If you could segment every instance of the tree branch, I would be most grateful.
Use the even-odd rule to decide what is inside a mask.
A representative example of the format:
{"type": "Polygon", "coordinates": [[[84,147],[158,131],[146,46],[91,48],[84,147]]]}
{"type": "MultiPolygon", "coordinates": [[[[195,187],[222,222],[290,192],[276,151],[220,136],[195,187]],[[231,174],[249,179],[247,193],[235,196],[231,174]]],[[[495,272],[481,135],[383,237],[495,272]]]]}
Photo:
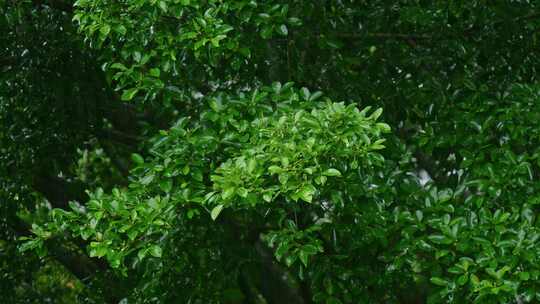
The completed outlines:
{"type": "Polygon", "coordinates": [[[261,281],[262,285],[260,289],[266,300],[270,303],[289,303],[304,304],[311,301],[311,299],[304,299],[300,290],[293,288],[287,280],[288,275],[286,274],[289,272],[274,261],[273,253],[259,240],[255,244],[255,249],[261,260],[263,270],[262,272],[264,276],[261,281]]]}

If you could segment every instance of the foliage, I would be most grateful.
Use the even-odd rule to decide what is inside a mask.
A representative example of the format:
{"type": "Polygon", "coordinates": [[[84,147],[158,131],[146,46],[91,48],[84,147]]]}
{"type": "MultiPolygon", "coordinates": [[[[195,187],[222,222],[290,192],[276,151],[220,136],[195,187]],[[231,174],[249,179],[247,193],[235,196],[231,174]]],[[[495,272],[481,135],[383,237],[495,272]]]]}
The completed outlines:
{"type": "Polygon", "coordinates": [[[8,29],[0,38],[0,257],[0,293],[11,303],[57,302],[75,303],[534,303],[540,300],[540,234],[538,221],[540,153],[540,87],[537,80],[539,19],[538,4],[525,1],[486,3],[482,1],[289,1],[91,0],[18,1],[0,0],[0,28],[8,29]]]}

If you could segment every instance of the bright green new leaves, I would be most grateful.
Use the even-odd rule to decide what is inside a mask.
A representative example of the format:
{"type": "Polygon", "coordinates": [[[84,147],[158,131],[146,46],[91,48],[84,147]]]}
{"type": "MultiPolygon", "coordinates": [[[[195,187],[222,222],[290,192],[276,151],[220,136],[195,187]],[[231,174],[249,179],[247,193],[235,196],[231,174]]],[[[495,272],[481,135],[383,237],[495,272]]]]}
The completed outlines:
{"type": "Polygon", "coordinates": [[[260,119],[251,124],[251,134],[240,155],[224,162],[212,177],[217,195],[221,195],[221,199],[215,199],[221,203],[240,205],[244,204],[255,205],[264,202],[264,196],[274,198],[279,197],[294,201],[302,200],[310,203],[328,188],[332,187],[333,183],[326,183],[327,177],[334,179],[342,176],[341,172],[333,167],[342,168],[344,178],[335,182],[346,184],[347,180],[356,178],[357,168],[351,168],[350,164],[354,162],[368,166],[382,161],[382,157],[372,151],[379,149],[381,143],[378,139],[385,130],[376,124],[377,112],[370,116],[366,116],[366,111],[361,112],[353,105],[346,106],[342,103],[326,103],[310,111],[300,110],[276,116],[272,118],[260,119]]]}
{"type": "Polygon", "coordinates": [[[210,214],[211,214],[211,217],[214,221],[218,217],[221,212],[223,208],[223,205],[220,204],[213,208],[210,214]]]}
{"type": "MultiPolygon", "coordinates": [[[[145,157],[135,153],[131,157],[135,166],[131,172],[131,182],[127,188],[115,188],[109,195],[98,189],[90,195],[90,199],[84,208],[74,205],[72,211],[55,210],[49,230],[56,233],[65,231],[90,242],[89,252],[91,256],[106,258],[113,267],[125,270],[126,264],[137,264],[147,257],[160,257],[165,254],[163,248],[178,221],[202,220],[211,219],[208,225],[217,225],[224,213],[250,212],[255,216],[267,215],[269,202],[272,217],[290,212],[300,206],[300,202],[316,203],[321,211],[322,203],[336,205],[344,203],[339,193],[353,184],[363,182],[364,176],[360,169],[369,171],[374,166],[382,165],[383,157],[375,151],[381,148],[383,134],[390,129],[385,123],[376,122],[381,110],[370,113],[368,108],[361,111],[353,104],[336,103],[321,97],[321,93],[309,94],[308,89],[296,90],[291,83],[282,84],[276,83],[271,86],[234,95],[218,94],[203,99],[208,105],[197,118],[181,118],[169,130],[165,130],[151,140],[149,155],[145,157]]],[[[289,235],[291,225],[282,226],[283,221],[273,219],[267,223],[279,237],[273,238],[272,245],[280,246],[276,254],[279,259],[287,253],[287,266],[297,261],[306,267],[311,256],[324,250],[315,232],[321,229],[321,221],[312,220],[312,228],[289,235]],[[306,239],[293,246],[284,244],[301,236],[306,239]]],[[[363,195],[357,189],[354,196],[363,195]]]]}
{"type": "Polygon", "coordinates": [[[129,101],[134,98],[134,97],[137,93],[140,90],[137,88],[130,88],[132,89],[125,90],[122,94],[121,99],[124,101],[129,101]]]}

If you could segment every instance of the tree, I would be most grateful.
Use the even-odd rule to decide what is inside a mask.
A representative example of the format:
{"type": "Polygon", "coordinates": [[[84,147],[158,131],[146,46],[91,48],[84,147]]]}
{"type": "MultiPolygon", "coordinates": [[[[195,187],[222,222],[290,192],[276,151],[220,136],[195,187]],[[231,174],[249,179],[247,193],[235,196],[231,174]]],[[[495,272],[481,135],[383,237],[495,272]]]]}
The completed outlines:
{"type": "Polygon", "coordinates": [[[539,228],[536,217],[540,196],[537,180],[540,168],[540,87],[537,82],[539,9],[536,3],[464,1],[298,1],[82,0],[16,1],[4,0],[0,2],[0,28],[6,29],[0,40],[0,188],[2,233],[0,237],[0,292],[9,303],[324,303],[522,303],[539,301],[539,228]]]}

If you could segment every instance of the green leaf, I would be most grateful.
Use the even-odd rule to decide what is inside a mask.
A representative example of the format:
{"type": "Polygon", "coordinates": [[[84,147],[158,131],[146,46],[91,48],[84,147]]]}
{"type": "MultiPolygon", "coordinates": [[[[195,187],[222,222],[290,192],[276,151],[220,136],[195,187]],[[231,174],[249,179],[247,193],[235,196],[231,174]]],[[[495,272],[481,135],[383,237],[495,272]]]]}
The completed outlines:
{"type": "Polygon", "coordinates": [[[385,139],[379,139],[377,140],[369,147],[373,150],[380,150],[385,148],[385,146],[381,144],[385,142],[385,139]]]}
{"type": "Polygon", "coordinates": [[[263,39],[269,39],[272,35],[273,30],[272,26],[264,26],[260,34],[263,39]]]}
{"type": "Polygon", "coordinates": [[[437,277],[432,277],[429,281],[435,285],[444,287],[448,285],[449,283],[449,282],[441,278],[437,277]]]}
{"type": "Polygon", "coordinates": [[[74,14],[72,20],[73,22],[78,21],[76,22],[80,22],[80,20],[82,16],[82,14],[80,13],[76,13],[78,14],[74,14]]]}
{"type": "Polygon", "coordinates": [[[311,95],[309,89],[305,87],[304,86],[301,90],[302,97],[306,100],[310,100],[309,99],[311,95]]]}
{"type": "Polygon", "coordinates": [[[296,17],[292,17],[288,19],[289,24],[290,24],[294,26],[300,26],[302,23],[301,19],[300,19],[296,17]]]}
{"type": "Polygon", "coordinates": [[[313,167],[307,167],[309,168],[304,168],[306,169],[302,170],[308,174],[312,175],[315,171],[315,168],[313,167]]]}
{"type": "Polygon", "coordinates": [[[273,165],[268,168],[269,173],[272,174],[280,173],[284,170],[282,168],[274,165],[273,165]]]}
{"type": "Polygon", "coordinates": [[[127,70],[127,68],[124,64],[120,63],[115,63],[111,65],[110,68],[113,69],[126,70],[127,70]]]}
{"type": "Polygon", "coordinates": [[[140,183],[143,185],[147,185],[150,184],[153,180],[155,176],[152,174],[148,174],[150,175],[147,175],[140,179],[140,183]]]}
{"type": "Polygon", "coordinates": [[[142,58],[142,56],[141,52],[137,51],[134,51],[132,54],[133,58],[136,62],[140,62],[142,58]]]}
{"type": "Polygon", "coordinates": [[[312,255],[316,254],[320,251],[315,245],[307,244],[302,247],[302,250],[308,254],[308,255],[312,255]]]}
{"type": "Polygon", "coordinates": [[[233,197],[236,191],[236,189],[231,187],[224,190],[221,195],[222,197],[222,199],[227,200],[232,197],[233,197]]]}
{"type": "Polygon", "coordinates": [[[152,68],[151,70],[150,68],[149,74],[154,77],[158,78],[160,75],[160,69],[156,68],[152,68]]]}
{"type": "Polygon", "coordinates": [[[370,117],[371,119],[376,120],[379,118],[383,111],[382,108],[379,108],[373,112],[370,117]]]}
{"type": "Polygon", "coordinates": [[[131,158],[135,164],[140,165],[144,164],[144,159],[141,155],[137,153],[133,153],[131,156],[131,158]]]}
{"type": "Polygon", "coordinates": [[[190,168],[187,164],[182,170],[182,174],[185,175],[186,175],[190,172],[190,168]]]}
{"type": "Polygon", "coordinates": [[[241,54],[245,57],[247,58],[251,58],[251,49],[246,47],[241,47],[243,48],[239,48],[238,51],[241,54]]]}
{"type": "Polygon", "coordinates": [[[224,206],[222,205],[217,205],[217,206],[213,208],[211,212],[211,216],[212,220],[216,220],[219,215],[221,212],[224,206]]]}
{"type": "Polygon", "coordinates": [[[147,248],[143,248],[138,251],[137,256],[139,260],[143,260],[146,255],[148,251],[148,249],[147,248]]]}
{"type": "Polygon", "coordinates": [[[125,26],[123,25],[118,25],[114,27],[114,30],[119,34],[123,36],[127,33],[127,30],[125,26]]]}
{"type": "Polygon", "coordinates": [[[529,272],[520,272],[519,275],[519,277],[521,281],[525,281],[529,280],[530,276],[529,272]]]}
{"type": "Polygon", "coordinates": [[[316,91],[318,92],[314,92],[309,98],[309,101],[314,101],[316,100],[324,94],[320,91],[316,91]]]}
{"type": "Polygon", "coordinates": [[[124,91],[121,97],[121,100],[126,101],[132,100],[137,93],[138,93],[139,89],[137,88],[130,88],[132,89],[124,90],[124,91]]]}
{"type": "Polygon", "coordinates": [[[275,255],[278,261],[280,261],[283,256],[289,249],[289,244],[285,242],[283,242],[279,244],[275,252],[275,255]]]}
{"type": "Polygon", "coordinates": [[[308,257],[309,257],[307,253],[307,252],[301,250],[299,253],[299,257],[301,261],[304,265],[306,267],[307,267],[308,261],[308,257]]]}
{"type": "Polygon", "coordinates": [[[108,25],[106,24],[100,27],[100,33],[102,36],[106,36],[110,33],[111,27],[108,25]]]}
{"type": "Polygon", "coordinates": [[[140,233],[135,229],[131,229],[127,234],[129,239],[133,241],[138,235],[140,233]]]}
{"type": "Polygon", "coordinates": [[[287,257],[286,255],[285,261],[285,265],[286,263],[287,267],[291,267],[294,263],[296,261],[297,257],[293,255],[288,255],[287,257]]]}
{"type": "Polygon", "coordinates": [[[314,193],[315,195],[316,189],[313,185],[309,184],[303,186],[300,191],[299,193],[299,197],[303,200],[310,203],[312,202],[313,197],[314,193]]]}
{"type": "Polygon", "coordinates": [[[461,286],[465,285],[468,281],[468,275],[466,274],[462,274],[464,275],[459,276],[457,280],[457,284],[460,286],[461,286]]]}
{"type": "Polygon", "coordinates": [[[249,193],[248,190],[243,187],[239,187],[236,191],[240,197],[246,198],[247,197],[249,193]]]}
{"type": "Polygon", "coordinates": [[[157,257],[158,258],[162,257],[162,249],[161,247],[157,245],[152,245],[148,250],[148,251],[153,257],[157,257]]]}
{"type": "Polygon", "coordinates": [[[89,255],[92,257],[102,257],[106,255],[108,251],[108,248],[103,243],[97,242],[91,242],[90,245],[90,250],[89,255]]]}
{"type": "Polygon", "coordinates": [[[339,170],[332,168],[330,168],[323,172],[323,175],[328,176],[341,176],[341,172],[339,170]]]}
{"type": "Polygon", "coordinates": [[[221,101],[215,98],[211,100],[210,100],[209,104],[212,109],[216,112],[220,112],[223,108],[223,104],[222,106],[221,101]]]}
{"type": "Polygon", "coordinates": [[[288,35],[288,29],[286,25],[284,24],[282,24],[279,28],[279,33],[284,36],[288,35]]]}
{"type": "Polygon", "coordinates": [[[169,193],[172,189],[173,182],[172,179],[164,179],[166,180],[162,180],[159,185],[160,185],[161,190],[167,193],[169,193]]]}
{"type": "Polygon", "coordinates": [[[117,252],[113,252],[109,251],[107,255],[107,259],[112,268],[117,268],[120,266],[121,262],[121,254],[117,252]]]}
{"type": "Polygon", "coordinates": [[[215,47],[219,47],[220,43],[220,41],[226,38],[228,36],[224,35],[219,35],[215,37],[210,40],[211,44],[215,47]]]}
{"type": "Polygon", "coordinates": [[[388,124],[384,123],[377,123],[376,126],[382,131],[380,132],[387,133],[391,132],[391,128],[388,124]]]}
{"type": "Polygon", "coordinates": [[[197,181],[202,182],[203,180],[203,175],[201,171],[199,170],[195,171],[193,171],[192,174],[193,179],[197,181]]]}
{"type": "Polygon", "coordinates": [[[283,173],[278,176],[278,178],[279,182],[283,185],[287,184],[289,179],[289,174],[287,173],[283,173]]]}
{"type": "Polygon", "coordinates": [[[19,252],[23,252],[31,250],[39,247],[42,245],[42,241],[39,239],[31,239],[23,243],[18,247],[19,251],[19,252]]]}
{"type": "Polygon", "coordinates": [[[160,9],[164,12],[167,12],[168,8],[167,3],[164,1],[159,1],[159,5],[160,9]]]}
{"type": "Polygon", "coordinates": [[[324,185],[326,183],[327,179],[327,177],[323,175],[319,176],[318,175],[315,179],[315,182],[320,185],[324,185]]]}
{"type": "Polygon", "coordinates": [[[431,235],[427,237],[429,238],[428,239],[434,243],[441,244],[450,244],[454,241],[453,240],[443,235],[431,235]]]}

